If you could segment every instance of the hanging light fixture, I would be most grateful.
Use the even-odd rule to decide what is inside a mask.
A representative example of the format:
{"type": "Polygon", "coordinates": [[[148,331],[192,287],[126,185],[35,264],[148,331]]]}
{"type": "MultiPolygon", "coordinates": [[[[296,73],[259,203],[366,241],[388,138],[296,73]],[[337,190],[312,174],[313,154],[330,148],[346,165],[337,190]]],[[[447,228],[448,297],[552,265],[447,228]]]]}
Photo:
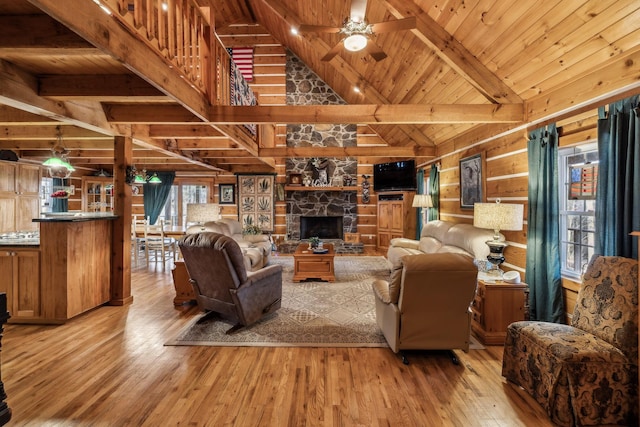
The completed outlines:
{"type": "Polygon", "coordinates": [[[370,36],[373,34],[373,26],[363,21],[356,21],[349,19],[345,21],[343,28],[339,31],[346,36],[344,40],[344,47],[348,50],[354,52],[360,51],[366,47],[370,36]]]}
{"type": "Polygon", "coordinates": [[[126,183],[131,185],[134,184],[143,184],[147,183],[156,184],[162,182],[155,172],[151,176],[147,174],[146,170],[138,171],[136,167],[133,165],[127,167],[126,176],[126,183]]]}
{"type": "Polygon", "coordinates": [[[75,169],[69,162],[67,159],[69,152],[64,146],[60,126],[56,126],[57,133],[56,142],[52,150],[52,156],[43,162],[43,166],[47,167],[50,177],[64,179],[68,178],[75,169]]]}

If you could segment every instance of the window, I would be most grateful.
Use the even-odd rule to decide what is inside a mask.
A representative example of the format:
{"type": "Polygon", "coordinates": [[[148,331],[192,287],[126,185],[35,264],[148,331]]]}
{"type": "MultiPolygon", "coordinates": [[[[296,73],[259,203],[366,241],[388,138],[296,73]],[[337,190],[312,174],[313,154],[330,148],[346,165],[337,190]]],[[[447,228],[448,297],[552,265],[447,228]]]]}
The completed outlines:
{"type": "Polygon", "coordinates": [[[190,182],[180,182],[176,180],[173,185],[169,196],[159,217],[164,219],[165,223],[175,225],[181,225],[186,224],[186,206],[190,203],[210,203],[210,197],[211,193],[209,184],[202,184],[190,182]]]}
{"type": "Polygon", "coordinates": [[[582,146],[559,150],[560,194],[559,206],[560,210],[561,271],[563,275],[574,278],[579,278],[594,252],[595,228],[595,201],[598,172],[598,153],[595,143],[582,146]]]}

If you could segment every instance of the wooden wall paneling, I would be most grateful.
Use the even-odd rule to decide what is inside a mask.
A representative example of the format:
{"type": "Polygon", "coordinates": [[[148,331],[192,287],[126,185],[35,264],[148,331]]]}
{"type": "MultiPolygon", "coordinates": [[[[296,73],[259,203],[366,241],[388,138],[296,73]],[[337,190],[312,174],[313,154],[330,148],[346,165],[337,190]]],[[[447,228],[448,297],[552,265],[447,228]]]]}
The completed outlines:
{"type": "Polygon", "coordinates": [[[493,198],[502,197],[513,197],[526,198],[528,194],[528,177],[524,176],[525,177],[515,177],[506,179],[491,181],[487,182],[486,188],[487,188],[486,194],[493,198]]]}

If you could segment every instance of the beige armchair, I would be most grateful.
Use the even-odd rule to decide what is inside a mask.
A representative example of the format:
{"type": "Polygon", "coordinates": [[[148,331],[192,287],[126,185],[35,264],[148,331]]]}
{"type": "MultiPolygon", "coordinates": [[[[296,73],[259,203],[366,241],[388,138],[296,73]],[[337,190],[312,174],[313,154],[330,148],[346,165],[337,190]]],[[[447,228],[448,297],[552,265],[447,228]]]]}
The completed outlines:
{"type": "Polygon", "coordinates": [[[521,387],[545,409],[553,422],[561,426],[614,425],[638,425],[638,261],[629,258],[597,256],[592,259],[584,275],[570,325],[533,321],[516,322],[509,325],[504,349],[502,374],[509,381],[521,387]]]}
{"type": "Polygon", "coordinates": [[[242,251],[236,242],[230,237],[218,233],[204,232],[184,236],[179,240],[179,244],[199,308],[208,313],[200,321],[207,317],[218,315],[238,323],[226,332],[231,333],[244,326],[250,325],[266,315],[279,309],[281,305],[282,289],[282,267],[278,265],[271,265],[254,272],[247,272],[242,251]]]}
{"type": "MultiPolygon", "coordinates": [[[[470,307],[475,295],[478,271],[471,257],[462,254],[450,253],[435,253],[404,256],[392,271],[390,281],[378,280],[373,282],[376,310],[376,321],[391,349],[396,353],[402,350],[446,350],[461,349],[466,352],[469,348],[472,315],[470,307]]],[[[455,354],[451,351],[453,362],[458,363],[455,354]]],[[[401,352],[403,363],[408,363],[405,355],[401,352]]]]}

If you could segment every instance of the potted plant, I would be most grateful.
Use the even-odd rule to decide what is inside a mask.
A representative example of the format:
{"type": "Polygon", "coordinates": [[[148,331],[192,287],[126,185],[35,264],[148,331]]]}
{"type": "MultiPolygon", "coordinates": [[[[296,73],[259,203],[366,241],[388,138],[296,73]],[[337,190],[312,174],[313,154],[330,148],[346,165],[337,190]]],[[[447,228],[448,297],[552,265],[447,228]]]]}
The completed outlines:
{"type": "Polygon", "coordinates": [[[262,230],[259,226],[252,224],[247,224],[243,229],[243,235],[257,235],[262,234],[262,230]]]}
{"type": "Polygon", "coordinates": [[[320,238],[316,236],[309,238],[309,244],[311,248],[316,248],[318,247],[320,242],[320,238]]]}

